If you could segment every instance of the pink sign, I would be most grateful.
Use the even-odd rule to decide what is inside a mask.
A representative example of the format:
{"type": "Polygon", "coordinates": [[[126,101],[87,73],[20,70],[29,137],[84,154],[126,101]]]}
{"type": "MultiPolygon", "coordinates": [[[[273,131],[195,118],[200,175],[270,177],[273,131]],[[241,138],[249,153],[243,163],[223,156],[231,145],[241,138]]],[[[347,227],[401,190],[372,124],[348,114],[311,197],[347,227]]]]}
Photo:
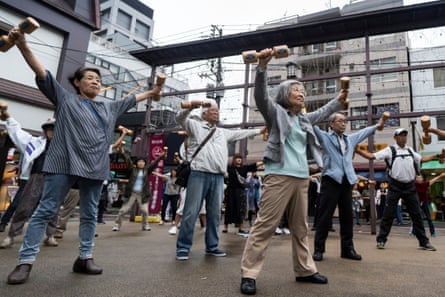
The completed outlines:
{"type": "MultiPolygon", "coordinates": [[[[149,179],[150,188],[152,192],[152,200],[149,204],[149,214],[158,214],[161,210],[161,205],[163,190],[163,181],[160,177],[150,174],[149,179]]],[[[151,135],[149,141],[149,154],[148,159],[149,163],[153,162],[155,159],[164,153],[164,135],[151,135]]],[[[158,167],[154,170],[163,175],[164,164],[164,160],[162,160],[158,163],[158,167]]]]}

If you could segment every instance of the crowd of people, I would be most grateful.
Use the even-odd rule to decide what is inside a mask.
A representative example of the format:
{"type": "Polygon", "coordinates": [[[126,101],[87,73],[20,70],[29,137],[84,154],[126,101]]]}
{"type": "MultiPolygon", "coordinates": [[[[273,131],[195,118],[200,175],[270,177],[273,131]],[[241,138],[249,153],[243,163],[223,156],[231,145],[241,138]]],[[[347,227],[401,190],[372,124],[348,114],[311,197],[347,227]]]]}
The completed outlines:
{"type": "MultiPolygon", "coordinates": [[[[367,159],[386,160],[389,171],[387,183],[381,183],[376,193],[377,217],[380,221],[380,229],[376,239],[376,248],[384,250],[401,198],[412,221],[412,235],[417,237],[421,250],[436,251],[426,234],[421,212],[427,217],[432,238],[436,235],[428,208],[428,188],[445,175],[426,181],[421,177],[420,164],[445,156],[435,155],[422,156],[406,145],[408,131],[402,127],[394,131],[395,144],[375,153],[357,150],[357,145],[376,131],[384,129],[384,120],[349,135],[345,135],[346,115],[340,111],[349,91],[342,88],[337,96],[318,109],[308,112],[304,111],[305,91],[303,83],[297,80],[285,80],[279,84],[275,98],[269,97],[267,67],[273,55],[273,49],[264,49],[259,54],[255,76],[254,99],[267,127],[260,129],[227,129],[218,126],[219,108],[215,101],[210,100],[204,105],[202,101],[192,100],[189,108],[183,108],[177,115],[177,121],[187,134],[187,146],[178,162],[189,161],[190,173],[185,187],[177,184],[178,173],[174,167],[167,175],[156,171],[159,162],[166,157],[166,151],[150,163],[143,157],[137,157],[126,179],[113,179],[110,170],[110,154],[123,143],[121,138],[111,145],[118,117],[137,103],[160,93],[162,87],[155,84],[147,91],[116,101],[96,101],[101,85],[101,73],[96,68],[79,68],[70,79],[76,93],[68,92],[37,59],[29,48],[23,32],[12,28],[9,35],[36,76],[37,86],[55,106],[54,118],[42,124],[43,136],[35,137],[24,131],[5,108],[0,111],[0,120],[4,121],[10,137],[22,155],[20,170],[21,184],[11,211],[12,222],[7,236],[0,245],[2,249],[12,246],[15,236],[21,234],[24,224],[29,221],[19,251],[18,264],[7,277],[8,284],[22,284],[28,280],[45,233],[44,245],[57,246],[56,238],[63,238],[67,218],[75,206],[79,204],[79,254],[72,267],[73,272],[94,275],[104,272],[93,260],[94,241],[97,223],[104,223],[103,215],[106,208],[115,198],[111,198],[107,190],[116,198],[116,183],[125,184],[119,194],[126,199],[116,217],[112,230],[120,232],[124,216],[136,201],[142,214],[141,230],[149,232],[148,203],[153,195],[147,178],[153,173],[165,182],[160,226],[171,220],[170,234],[176,235],[176,261],[188,261],[192,250],[195,227],[199,217],[204,231],[205,255],[224,258],[227,254],[220,246],[220,233],[229,233],[229,225],[234,224],[238,234],[246,238],[241,261],[240,293],[251,295],[256,294],[256,280],[261,272],[272,236],[280,230],[291,237],[294,281],[318,284],[328,284],[328,278],[320,273],[315,262],[324,260],[328,235],[332,228],[332,217],[337,207],[338,211],[341,252],[340,257],[358,261],[363,258],[355,249],[353,241],[354,218],[359,226],[364,193],[359,191],[352,161],[355,153],[367,159]],[[229,164],[228,143],[264,133],[267,129],[268,136],[262,161],[245,164],[242,155],[236,153],[229,164]],[[311,182],[316,183],[314,248],[311,254],[308,227],[308,190],[311,182]],[[307,157],[308,150],[321,170],[317,175],[311,175],[307,157]],[[327,122],[330,129],[326,132],[318,126],[319,122],[327,122]],[[192,116],[193,110],[200,108],[200,117],[192,116]],[[219,230],[223,213],[223,229],[219,230]],[[169,208],[171,219],[167,215],[169,208]]],[[[428,132],[445,135],[445,131],[429,128],[428,132]]],[[[3,232],[8,222],[1,221],[0,226],[3,232]]],[[[368,186],[377,186],[371,181],[367,180],[368,186]]],[[[129,132],[124,129],[121,136],[129,132]]]]}

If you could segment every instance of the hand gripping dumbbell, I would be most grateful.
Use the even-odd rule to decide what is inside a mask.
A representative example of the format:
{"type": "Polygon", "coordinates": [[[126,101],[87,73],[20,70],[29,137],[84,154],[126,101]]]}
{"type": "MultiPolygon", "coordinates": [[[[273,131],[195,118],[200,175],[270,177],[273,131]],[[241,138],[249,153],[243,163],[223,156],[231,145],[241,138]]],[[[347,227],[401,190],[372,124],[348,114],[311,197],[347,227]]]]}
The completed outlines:
{"type": "MultiPolygon", "coordinates": [[[[35,30],[40,27],[39,23],[34,19],[30,17],[26,17],[23,21],[19,23],[18,28],[22,33],[26,33],[29,34],[33,32],[35,30]]],[[[0,51],[5,52],[9,50],[10,48],[14,46],[14,40],[10,40],[10,38],[6,35],[4,35],[0,37],[0,51]]]]}
{"type": "MultiPolygon", "coordinates": [[[[117,130],[121,131],[121,132],[126,128],[123,126],[119,125],[117,128],[117,130]]],[[[130,136],[132,136],[134,132],[132,131],[134,130],[127,129],[128,132],[126,133],[130,136]]]]}
{"type": "Polygon", "coordinates": [[[420,119],[423,130],[422,142],[427,145],[430,144],[431,144],[431,136],[428,132],[428,130],[430,127],[431,123],[430,116],[426,115],[425,115],[420,118],[420,119]]]}
{"type": "MultiPolygon", "coordinates": [[[[341,77],[340,80],[340,86],[342,90],[349,90],[350,86],[350,78],[348,77],[341,77]]],[[[349,99],[347,98],[341,102],[342,104],[342,110],[347,110],[349,106],[349,99]]]]}
{"type": "Polygon", "coordinates": [[[180,104],[182,109],[188,109],[194,107],[201,106],[206,108],[211,106],[211,103],[207,101],[200,101],[202,102],[196,101],[191,102],[183,101],[180,104]]]}
{"type": "Polygon", "coordinates": [[[3,101],[0,101],[0,112],[5,111],[8,109],[8,103],[3,101]]]}
{"type": "MultiPolygon", "coordinates": [[[[250,51],[246,51],[242,52],[242,55],[244,63],[247,64],[257,62],[257,61],[259,57],[259,53],[254,50],[248,50],[250,51]]],[[[290,56],[289,55],[289,49],[287,45],[281,45],[273,47],[273,51],[272,55],[276,58],[281,58],[290,56]]]]}
{"type": "MultiPolygon", "coordinates": [[[[166,75],[162,73],[161,73],[157,75],[156,82],[155,84],[158,86],[162,87],[164,84],[166,79],[166,75]]],[[[153,100],[156,101],[160,101],[161,97],[161,94],[156,94],[153,96],[153,100]]]]}
{"type": "Polygon", "coordinates": [[[439,163],[442,164],[444,163],[445,159],[445,148],[442,148],[441,154],[439,154],[439,163]]]}
{"type": "MultiPolygon", "coordinates": [[[[381,119],[383,122],[385,124],[387,120],[388,120],[390,116],[390,112],[386,111],[382,114],[381,119]]],[[[384,130],[383,129],[383,125],[381,128],[380,126],[376,129],[380,131],[384,130]]]]}

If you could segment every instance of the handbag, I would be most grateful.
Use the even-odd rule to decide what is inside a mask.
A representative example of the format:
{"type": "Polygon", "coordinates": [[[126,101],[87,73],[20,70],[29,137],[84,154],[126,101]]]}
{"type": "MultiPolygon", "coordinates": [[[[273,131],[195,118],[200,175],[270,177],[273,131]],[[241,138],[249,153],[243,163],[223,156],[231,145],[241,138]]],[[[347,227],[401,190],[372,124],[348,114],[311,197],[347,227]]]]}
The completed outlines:
{"type": "Polygon", "coordinates": [[[192,156],[190,160],[191,161],[185,160],[180,164],[177,166],[176,171],[176,179],[175,184],[185,188],[187,187],[189,177],[191,170],[191,163],[196,156],[202,148],[211,137],[214,133],[216,130],[216,128],[213,128],[199,146],[192,156]]]}

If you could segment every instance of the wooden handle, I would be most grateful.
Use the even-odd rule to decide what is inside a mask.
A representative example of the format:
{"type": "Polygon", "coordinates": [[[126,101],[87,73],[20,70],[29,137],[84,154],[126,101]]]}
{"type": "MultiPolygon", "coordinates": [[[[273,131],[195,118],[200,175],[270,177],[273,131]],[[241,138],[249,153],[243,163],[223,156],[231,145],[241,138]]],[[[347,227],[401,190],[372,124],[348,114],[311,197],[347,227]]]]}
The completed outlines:
{"type": "Polygon", "coordinates": [[[3,101],[0,101],[0,111],[4,111],[8,109],[8,103],[3,101]]]}
{"type": "MultiPolygon", "coordinates": [[[[382,123],[386,123],[390,116],[390,112],[387,112],[387,111],[383,113],[381,117],[381,120],[384,122],[382,123]]],[[[382,127],[378,127],[377,130],[382,131],[383,129],[383,125],[382,127]]]]}
{"type": "MultiPolygon", "coordinates": [[[[39,23],[34,19],[30,17],[27,17],[19,23],[18,28],[22,33],[26,33],[29,34],[36,30],[36,29],[40,27],[39,23]]],[[[9,50],[10,48],[14,46],[14,40],[12,40],[6,35],[4,35],[0,37],[0,50],[1,52],[5,52],[9,50]]]]}
{"type": "Polygon", "coordinates": [[[21,32],[29,34],[36,30],[36,29],[40,27],[40,25],[35,19],[31,17],[28,17],[23,20],[23,21],[19,23],[18,27],[21,32]]]}
{"type": "MultiPolygon", "coordinates": [[[[158,86],[162,87],[164,84],[166,79],[166,75],[162,73],[161,73],[157,75],[155,84],[158,86]]],[[[160,101],[161,97],[161,94],[156,94],[153,96],[153,100],[156,101],[160,101]]]]}
{"type": "Polygon", "coordinates": [[[191,108],[195,106],[210,107],[212,103],[204,101],[198,102],[194,102],[182,101],[180,104],[181,108],[186,109],[191,108]]]}
{"type": "MultiPolygon", "coordinates": [[[[118,130],[122,132],[125,128],[124,126],[120,125],[117,127],[118,130]]],[[[132,131],[134,130],[126,129],[128,130],[127,134],[131,136],[132,136],[134,132],[132,131]]]]}
{"type": "MultiPolygon", "coordinates": [[[[258,51],[253,50],[250,50],[242,52],[242,57],[245,64],[253,63],[258,61],[259,55],[258,51]]],[[[278,46],[274,46],[272,55],[276,58],[281,58],[290,56],[289,55],[289,49],[287,45],[280,45],[278,46]]]]}
{"type": "Polygon", "coordinates": [[[348,77],[342,77],[340,78],[341,88],[343,90],[348,90],[350,87],[350,78],[348,77]]]}

